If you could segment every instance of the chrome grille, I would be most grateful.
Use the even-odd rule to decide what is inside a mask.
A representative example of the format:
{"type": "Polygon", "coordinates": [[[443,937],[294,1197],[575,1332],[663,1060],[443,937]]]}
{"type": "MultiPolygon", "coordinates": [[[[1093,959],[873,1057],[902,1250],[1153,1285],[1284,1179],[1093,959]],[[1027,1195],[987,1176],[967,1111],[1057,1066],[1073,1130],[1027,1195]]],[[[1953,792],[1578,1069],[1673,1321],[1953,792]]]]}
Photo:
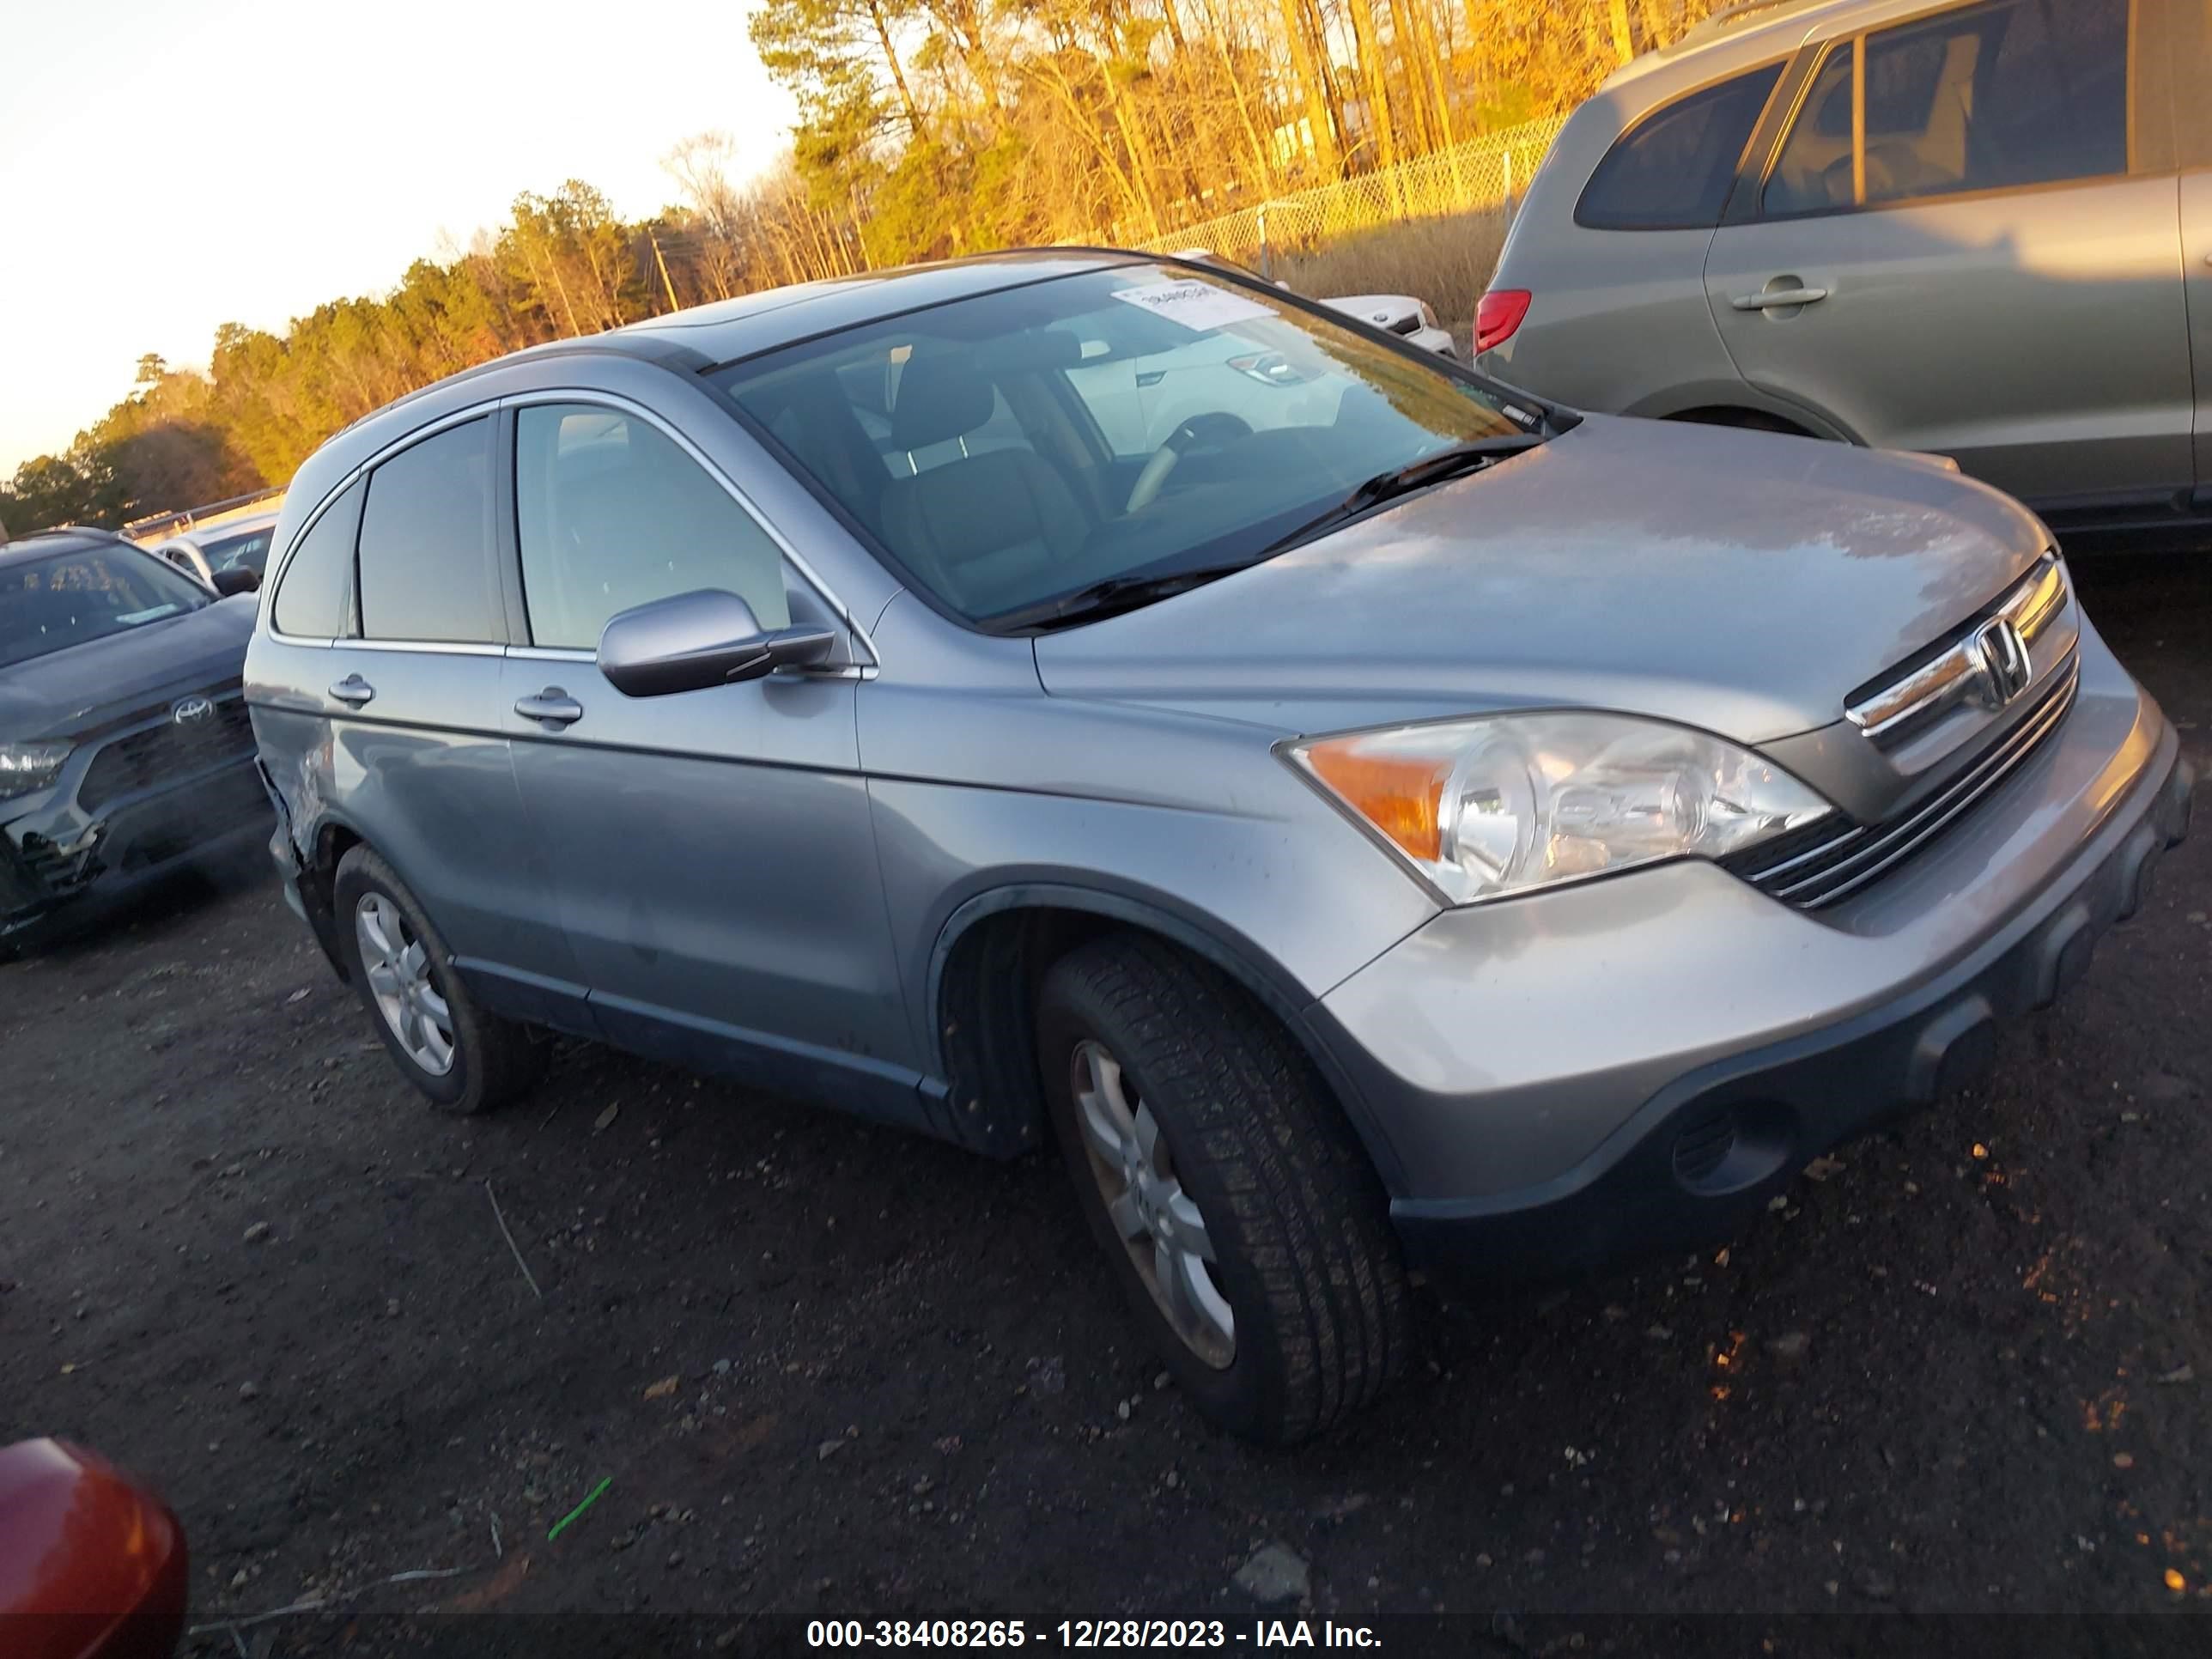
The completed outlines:
{"type": "Polygon", "coordinates": [[[1846,718],[1885,752],[1893,750],[1962,705],[1978,705],[1993,713],[2002,710],[2039,674],[2034,649],[2055,627],[2059,630],[2045,648],[2045,665],[2053,655],[2071,653],[2079,626],[2067,624],[2070,593],[2064,565],[2055,551],[2046,555],[1999,599],[1923,659],[1878,686],[1863,688],[1847,702],[1846,718]]]}
{"type": "Polygon", "coordinates": [[[213,699],[216,713],[198,723],[179,725],[164,707],[159,723],[113,738],[94,756],[78,793],[79,805],[87,812],[97,811],[118,799],[209,769],[252,753],[254,745],[249,709],[236,691],[213,699]]]}
{"type": "Polygon", "coordinates": [[[1893,869],[1929,844],[2021,764],[2047,735],[2060,724],[2075,696],[2079,676],[2079,656],[2069,656],[2054,682],[2000,741],[1932,793],[1891,819],[1867,826],[1853,823],[1837,814],[1722,860],[1723,866],[1778,899],[1808,910],[1837,902],[1893,869]]]}

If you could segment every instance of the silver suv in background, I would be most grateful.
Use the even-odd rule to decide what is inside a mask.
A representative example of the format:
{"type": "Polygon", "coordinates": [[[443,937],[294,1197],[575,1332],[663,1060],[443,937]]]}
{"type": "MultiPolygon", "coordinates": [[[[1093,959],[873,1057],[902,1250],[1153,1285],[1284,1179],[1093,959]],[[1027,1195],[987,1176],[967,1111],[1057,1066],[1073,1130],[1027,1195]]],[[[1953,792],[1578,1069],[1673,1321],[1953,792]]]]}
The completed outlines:
{"type": "Polygon", "coordinates": [[[149,550],[211,586],[221,571],[235,570],[250,573],[255,588],[266,570],[271,537],[278,514],[273,510],[264,514],[246,516],[187,532],[149,544],[149,550]]]}
{"type": "Polygon", "coordinates": [[[1739,7],[1622,70],[1572,117],[1532,185],[1477,316],[1477,362],[1498,377],[1585,409],[1758,426],[1942,455],[2024,500],[2059,531],[2192,531],[2212,519],[2212,9],[2197,0],[1786,0],[1739,7]]]}
{"type": "Polygon", "coordinates": [[[1562,1275],[1727,1231],[1823,1149],[1973,1074],[1998,1018],[2055,997],[2185,828],[2191,781],[2173,731],[2096,635],[2040,523],[1942,464],[1751,434],[1572,415],[1261,283],[1146,255],[1060,249],[757,295],[502,359],[386,407],[330,441],[295,479],[246,678],[287,890],[410,1083],[448,1111],[482,1110],[526,1085],[551,1026],[831,1103],[1001,1157],[1057,1139],[1079,1206],[1152,1341],[1212,1420],[1273,1442],[1316,1432],[1374,1396],[1410,1352],[1407,1262],[1496,1281],[1562,1275]],[[1313,397],[1258,419],[1249,376],[1193,377],[1218,393],[1155,441],[1102,417],[1113,368],[1197,348],[1265,360],[1313,397]]]}

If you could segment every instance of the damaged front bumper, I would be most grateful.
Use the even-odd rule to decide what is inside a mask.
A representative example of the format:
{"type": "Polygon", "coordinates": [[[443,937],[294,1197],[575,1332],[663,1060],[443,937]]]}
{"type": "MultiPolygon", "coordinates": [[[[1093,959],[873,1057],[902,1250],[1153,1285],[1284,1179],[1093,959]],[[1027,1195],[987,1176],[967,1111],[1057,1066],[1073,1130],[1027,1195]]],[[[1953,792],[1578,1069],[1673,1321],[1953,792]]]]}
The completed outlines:
{"type": "Polygon", "coordinates": [[[0,827],[0,936],[21,933],[59,910],[94,899],[115,900],[190,863],[227,857],[250,848],[269,822],[269,800],[249,752],[204,769],[106,802],[96,813],[81,809],[68,771],[54,789],[27,802],[7,804],[16,813],[0,827]]]}

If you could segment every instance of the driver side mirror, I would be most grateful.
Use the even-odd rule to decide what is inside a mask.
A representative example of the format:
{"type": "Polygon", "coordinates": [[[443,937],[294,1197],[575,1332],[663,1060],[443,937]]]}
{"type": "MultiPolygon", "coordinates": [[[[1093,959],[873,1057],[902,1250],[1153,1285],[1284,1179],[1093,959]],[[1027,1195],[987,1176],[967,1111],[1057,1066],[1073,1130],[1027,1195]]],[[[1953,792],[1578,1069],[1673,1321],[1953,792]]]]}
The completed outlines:
{"type": "Polygon", "coordinates": [[[836,632],[827,628],[794,627],[763,631],[746,600],[725,590],[701,589],[657,600],[617,613],[605,623],[597,652],[598,667],[610,683],[628,696],[657,696],[762,678],[781,668],[814,666],[826,661],[836,644],[836,632]]]}
{"type": "Polygon", "coordinates": [[[212,573],[212,584],[217,593],[225,598],[258,592],[261,586],[261,575],[250,568],[241,566],[223,568],[212,573]]]}

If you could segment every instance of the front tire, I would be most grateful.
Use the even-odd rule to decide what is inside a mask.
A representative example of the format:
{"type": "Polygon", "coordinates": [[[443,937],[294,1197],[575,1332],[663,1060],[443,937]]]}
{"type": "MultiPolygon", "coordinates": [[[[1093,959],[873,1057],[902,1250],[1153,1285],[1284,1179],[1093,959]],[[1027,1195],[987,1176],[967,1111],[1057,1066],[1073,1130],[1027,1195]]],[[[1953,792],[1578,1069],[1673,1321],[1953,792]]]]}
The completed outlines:
{"type": "Polygon", "coordinates": [[[342,857],[333,878],[333,908],[352,980],[386,1048],[406,1079],[441,1112],[467,1116],[491,1109],[525,1091],[542,1067],[542,1050],[524,1028],[483,1010],[451,969],[451,953],[421,905],[386,863],[366,846],[355,846],[342,857]]]}
{"type": "Polygon", "coordinates": [[[1038,1000],[1038,1051],[1049,1113],[1085,1214],[1150,1340],[1206,1419],[1239,1437],[1270,1444],[1289,1444],[1321,1432],[1370,1402],[1403,1367],[1413,1344],[1408,1287],[1381,1184],[1340,1110],[1287,1032],[1237,988],[1164,944],[1130,933],[1102,939],[1062,958],[1047,972],[1038,1000]]]}

